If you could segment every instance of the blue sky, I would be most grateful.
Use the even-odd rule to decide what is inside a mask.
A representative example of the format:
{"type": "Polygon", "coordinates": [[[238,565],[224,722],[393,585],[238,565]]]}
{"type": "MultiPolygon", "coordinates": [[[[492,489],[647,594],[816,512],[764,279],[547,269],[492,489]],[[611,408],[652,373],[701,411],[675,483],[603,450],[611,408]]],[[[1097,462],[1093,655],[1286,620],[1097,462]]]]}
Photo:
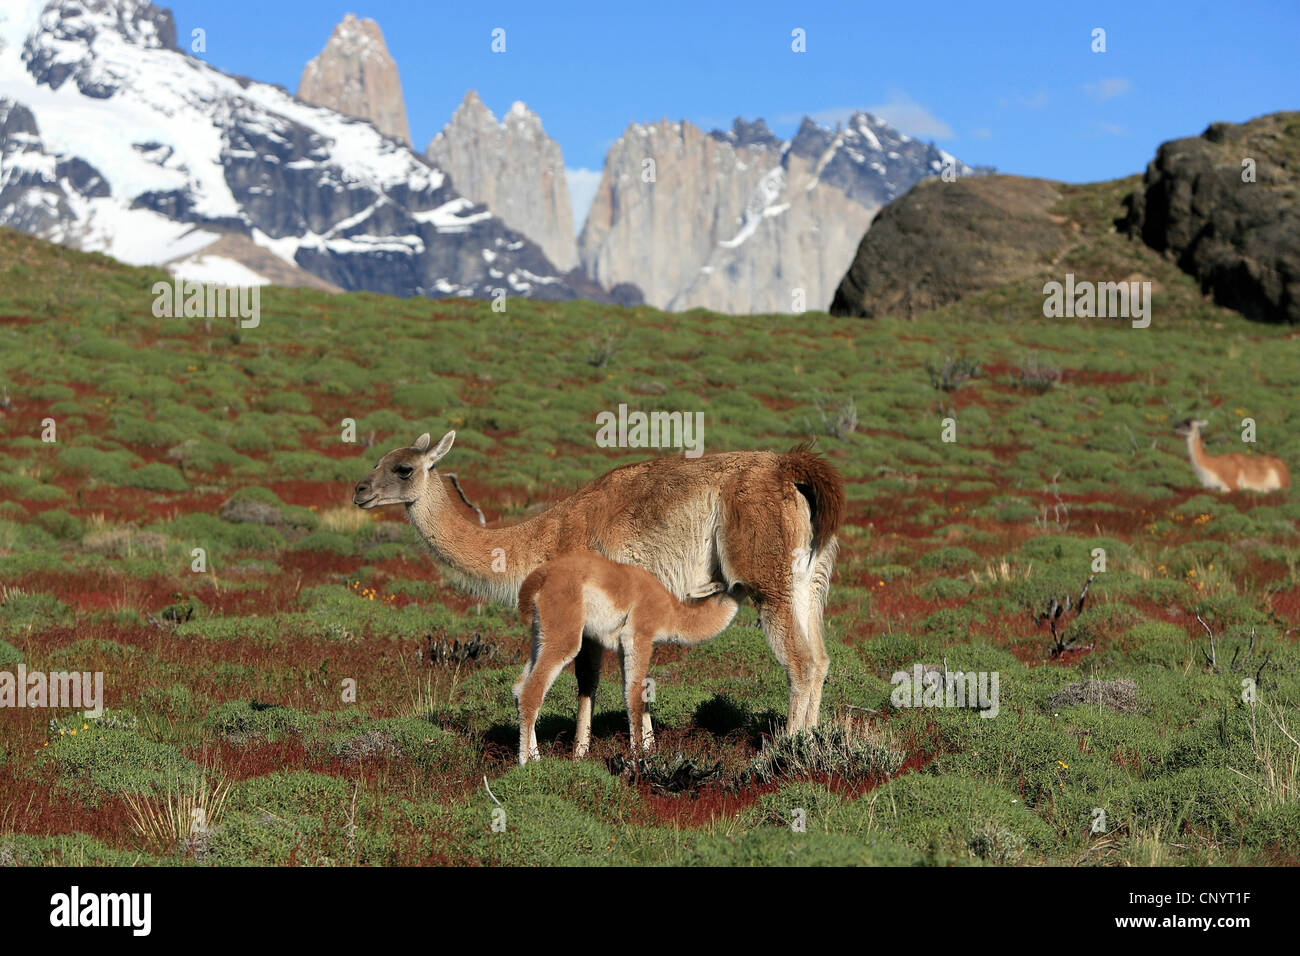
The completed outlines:
{"type": "Polygon", "coordinates": [[[346,12],[378,20],[400,72],[414,144],[421,151],[472,87],[499,118],[516,98],[530,105],[563,149],[572,184],[592,187],[608,147],[631,122],[686,119],[704,127],[729,126],[733,116],[764,117],[777,134],[790,135],[804,113],[826,122],[862,107],[974,164],[994,165],[1001,171],[1077,182],[1117,177],[1142,170],[1162,140],[1198,134],[1213,120],[1241,121],[1268,111],[1300,108],[1300,2],[1137,2],[944,4],[939,3],[676,3],[440,3],[417,0],[176,0],[172,4],[183,45],[194,26],[207,30],[207,61],[222,69],[296,89],[301,72],[346,12]],[[491,32],[498,26],[506,30],[506,53],[491,52],[491,32]],[[793,53],[791,30],[805,30],[807,52],[793,53]],[[1091,51],[1093,29],[1105,29],[1106,53],[1091,51]]]}

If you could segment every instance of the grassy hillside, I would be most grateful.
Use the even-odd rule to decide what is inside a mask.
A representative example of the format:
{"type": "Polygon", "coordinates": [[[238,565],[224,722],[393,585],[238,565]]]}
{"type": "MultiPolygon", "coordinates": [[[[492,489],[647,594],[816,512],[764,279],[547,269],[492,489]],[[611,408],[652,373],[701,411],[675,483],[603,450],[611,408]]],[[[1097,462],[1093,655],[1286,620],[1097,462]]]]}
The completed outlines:
{"type": "Polygon", "coordinates": [[[1300,503],[1293,494],[1217,496],[1199,491],[1171,425],[1192,413],[1207,418],[1211,453],[1257,449],[1300,467],[1300,335],[1247,322],[1207,301],[1187,275],[1111,228],[1132,181],[1066,188],[1059,210],[1079,239],[1043,277],[1150,278],[1157,286],[1150,329],[1110,320],[1043,319],[1042,279],[1001,285],[914,320],[725,315],[511,301],[503,314],[482,303],[264,289],[260,324],[152,317],[152,284],[167,277],[0,232],[0,670],[103,670],[110,711],[98,721],[33,709],[0,710],[0,860],[17,862],[416,863],[1272,863],[1300,861],[1297,785],[1300,678],[1300,503]],[[480,606],[447,587],[398,512],[363,513],[348,504],[350,488],[388,448],[455,427],[458,444],[445,462],[492,521],[513,520],[617,464],[656,452],[596,448],[596,414],[619,406],[704,412],[706,450],[787,447],[810,436],[847,479],[850,508],[826,619],[832,663],[817,748],[774,750],[769,737],[785,711],[786,682],[746,607],[725,634],[697,650],[659,649],[653,666],[661,755],[640,781],[609,772],[626,739],[613,662],[600,692],[592,757],[572,763],[574,679],[563,674],[542,710],[542,764],[513,767],[517,727],[511,694],[527,637],[508,610],[480,606]],[[918,664],[1000,674],[1000,713],[890,707],[890,675],[918,664]],[[196,790],[210,802],[212,830],[186,842],[133,821],[196,790]],[[1107,556],[1082,615],[1063,618],[1062,654],[1035,616],[1085,585],[1097,547],[1107,556]],[[484,775],[506,811],[506,832],[494,833],[484,775]],[[1238,441],[1243,417],[1257,421],[1258,446],[1238,441]],[[360,444],[340,441],[342,419],[355,418],[360,444]],[[1245,678],[1257,681],[1258,702],[1242,702],[1245,678]],[[941,441],[943,419],[956,419],[956,442],[941,441]],[[44,419],[56,421],[57,442],[42,442],[44,419]],[[356,703],[342,700],[343,681],[356,680],[356,703]],[[200,546],[209,570],[190,570],[200,546]]]}

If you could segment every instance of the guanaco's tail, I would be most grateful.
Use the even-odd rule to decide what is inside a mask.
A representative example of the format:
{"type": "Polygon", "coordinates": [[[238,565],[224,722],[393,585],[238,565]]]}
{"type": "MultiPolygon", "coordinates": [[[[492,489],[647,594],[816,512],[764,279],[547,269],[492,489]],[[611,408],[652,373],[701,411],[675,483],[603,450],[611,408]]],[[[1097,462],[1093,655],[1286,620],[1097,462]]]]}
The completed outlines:
{"type": "Polygon", "coordinates": [[[778,468],[781,477],[792,482],[809,503],[812,527],[812,550],[817,553],[842,523],[845,500],[842,481],[836,470],[819,455],[811,451],[805,443],[780,456],[778,468]]]}

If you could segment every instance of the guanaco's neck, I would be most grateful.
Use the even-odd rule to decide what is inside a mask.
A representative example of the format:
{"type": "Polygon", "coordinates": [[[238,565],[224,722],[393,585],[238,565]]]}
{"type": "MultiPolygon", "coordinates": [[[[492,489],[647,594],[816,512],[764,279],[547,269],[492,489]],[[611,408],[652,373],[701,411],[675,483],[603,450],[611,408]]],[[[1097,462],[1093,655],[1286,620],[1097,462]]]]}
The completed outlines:
{"type": "Polygon", "coordinates": [[[1189,433],[1187,437],[1188,452],[1192,465],[1202,469],[1209,469],[1209,457],[1205,451],[1204,446],[1199,430],[1195,430],[1189,433]]]}
{"type": "Polygon", "coordinates": [[[471,522],[459,513],[451,501],[442,482],[431,484],[431,492],[406,505],[407,516],[437,560],[456,576],[469,590],[483,597],[511,606],[515,603],[521,582],[544,558],[534,555],[532,546],[538,539],[539,527],[548,519],[546,512],[520,524],[500,529],[487,529],[471,522]]]}
{"type": "Polygon", "coordinates": [[[668,630],[685,643],[697,643],[714,637],[728,626],[738,610],[738,603],[725,593],[696,601],[678,602],[675,618],[668,630]]]}

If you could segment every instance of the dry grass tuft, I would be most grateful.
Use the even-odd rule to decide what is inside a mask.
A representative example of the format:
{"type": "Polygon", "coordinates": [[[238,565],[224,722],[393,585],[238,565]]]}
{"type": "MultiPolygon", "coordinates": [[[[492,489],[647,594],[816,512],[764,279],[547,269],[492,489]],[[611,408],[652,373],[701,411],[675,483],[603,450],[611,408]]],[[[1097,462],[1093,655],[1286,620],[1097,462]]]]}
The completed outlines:
{"type": "Polygon", "coordinates": [[[145,554],[157,554],[166,551],[171,541],[166,535],[156,532],[142,531],[127,525],[115,526],[105,525],[99,530],[89,531],[82,537],[81,549],[92,554],[132,557],[145,554]]]}
{"type": "Polygon", "coordinates": [[[213,769],[207,768],[187,782],[177,778],[164,794],[153,798],[127,794],[125,799],[135,828],[148,844],[166,850],[177,848],[202,856],[206,848],[209,832],[220,823],[232,782],[213,769]]]}
{"type": "Polygon", "coordinates": [[[319,512],[319,527],[323,530],[337,533],[352,534],[369,524],[373,518],[365,511],[349,504],[344,506],[327,509],[319,512]]]}
{"type": "Polygon", "coordinates": [[[888,732],[877,728],[869,717],[857,718],[850,715],[792,735],[781,735],[767,744],[750,765],[747,776],[756,782],[763,783],[784,779],[800,779],[824,775],[836,776],[848,780],[859,780],[896,773],[906,759],[905,755],[893,742],[888,732]]]}
{"type": "Polygon", "coordinates": [[[1005,559],[1001,559],[998,563],[986,565],[984,571],[972,570],[970,576],[973,583],[978,586],[985,584],[993,584],[1001,582],[1010,582],[1029,579],[1032,572],[1032,562],[1021,568],[1016,567],[1005,559]]]}
{"type": "Polygon", "coordinates": [[[1277,707],[1260,701],[1250,705],[1249,723],[1252,747],[1256,760],[1259,777],[1252,777],[1234,768],[1228,768],[1261,788],[1269,805],[1277,807],[1295,800],[1300,793],[1300,741],[1287,725],[1283,711],[1277,707]],[[1266,719],[1262,726],[1258,715],[1262,709],[1266,719]]]}

